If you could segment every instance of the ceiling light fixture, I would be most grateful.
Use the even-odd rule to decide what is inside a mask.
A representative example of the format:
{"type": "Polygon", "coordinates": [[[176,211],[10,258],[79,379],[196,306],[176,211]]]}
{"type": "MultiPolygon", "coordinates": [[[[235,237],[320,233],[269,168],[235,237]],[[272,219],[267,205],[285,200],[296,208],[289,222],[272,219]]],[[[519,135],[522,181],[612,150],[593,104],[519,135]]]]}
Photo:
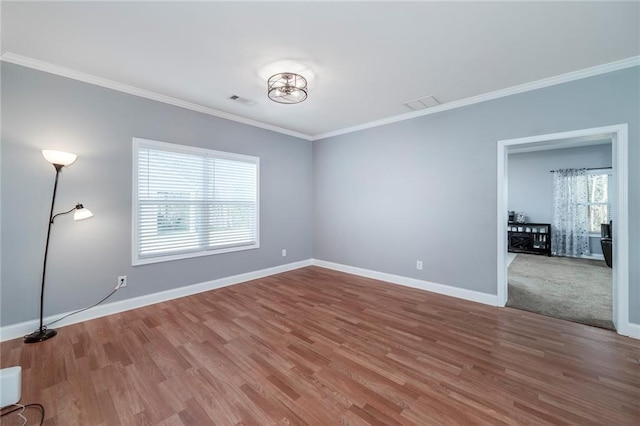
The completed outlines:
{"type": "Polygon", "coordinates": [[[268,97],[273,101],[285,104],[293,104],[303,102],[307,97],[307,80],[303,77],[301,75],[289,72],[275,74],[268,79],[268,97]]]}

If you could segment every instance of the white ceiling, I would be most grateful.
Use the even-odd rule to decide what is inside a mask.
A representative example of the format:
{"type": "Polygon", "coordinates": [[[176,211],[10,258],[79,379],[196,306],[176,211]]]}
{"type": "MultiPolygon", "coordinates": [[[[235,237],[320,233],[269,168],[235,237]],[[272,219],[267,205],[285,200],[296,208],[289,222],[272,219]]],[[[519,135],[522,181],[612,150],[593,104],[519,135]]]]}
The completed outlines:
{"type": "Polygon", "coordinates": [[[409,112],[404,102],[432,94],[444,104],[554,76],[640,55],[640,3],[636,2],[340,2],[43,2],[2,2],[2,54],[19,55],[161,94],[306,135],[315,136],[409,112]],[[280,105],[266,98],[266,78],[273,72],[298,71],[297,66],[310,81],[308,101],[294,105],[280,105]],[[234,94],[257,102],[252,106],[234,103],[227,98],[234,94]],[[272,64],[284,61],[295,63],[282,70],[272,64]]]}

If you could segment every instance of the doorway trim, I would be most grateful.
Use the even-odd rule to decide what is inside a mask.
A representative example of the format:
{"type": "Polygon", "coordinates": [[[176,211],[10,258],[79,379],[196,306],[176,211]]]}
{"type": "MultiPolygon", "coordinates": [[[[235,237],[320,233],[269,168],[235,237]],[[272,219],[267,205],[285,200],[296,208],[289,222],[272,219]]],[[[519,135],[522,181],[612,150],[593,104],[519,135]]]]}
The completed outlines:
{"type": "Polygon", "coordinates": [[[497,277],[497,302],[499,307],[505,307],[508,296],[507,267],[507,236],[508,214],[507,210],[508,186],[508,147],[529,145],[533,148],[537,145],[556,148],[580,146],[581,139],[587,142],[596,138],[603,139],[610,138],[612,142],[612,159],[614,174],[615,193],[612,237],[613,241],[613,321],[618,334],[629,336],[629,274],[628,189],[628,124],[616,125],[504,140],[499,140],[497,146],[497,277]]]}

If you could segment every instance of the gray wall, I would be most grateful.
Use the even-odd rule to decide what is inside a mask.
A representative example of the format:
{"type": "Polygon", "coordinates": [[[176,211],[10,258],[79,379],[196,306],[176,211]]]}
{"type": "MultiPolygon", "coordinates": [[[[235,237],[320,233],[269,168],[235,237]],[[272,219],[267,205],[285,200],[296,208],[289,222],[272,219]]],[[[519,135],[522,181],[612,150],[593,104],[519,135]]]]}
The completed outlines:
{"type": "Polygon", "coordinates": [[[497,183],[497,140],[508,139],[624,123],[629,123],[630,307],[630,321],[640,324],[640,222],[640,144],[638,139],[640,68],[636,67],[538,90],[314,142],[314,193],[315,201],[314,256],[318,259],[430,281],[496,295],[497,233],[496,227],[497,183]],[[414,267],[417,259],[425,261],[421,272],[414,267]]]}
{"type": "Polygon", "coordinates": [[[117,292],[110,300],[115,301],[311,258],[312,254],[312,147],[311,142],[56,76],[2,62],[2,242],[1,309],[0,324],[4,326],[38,317],[41,264],[55,170],[39,153],[44,148],[76,152],[79,156],[77,162],[61,172],[55,211],[70,209],[79,200],[95,214],[91,220],[75,222],[68,216],[57,219],[52,231],[45,302],[45,316],[88,306],[105,295],[114,287],[118,275],[128,274],[128,287],[117,292]],[[132,267],[131,251],[132,136],[257,156],[261,158],[261,249],[132,267]],[[280,257],[282,248],[287,248],[287,258],[280,257]]]}
{"type": "MultiPolygon", "coordinates": [[[[612,166],[612,145],[608,144],[562,149],[554,149],[542,151],[508,154],[508,210],[526,213],[529,222],[538,223],[553,223],[553,174],[549,171],[564,168],[595,168],[612,166]]],[[[599,236],[590,238],[592,254],[602,254],[599,236]]]]}
{"type": "Polygon", "coordinates": [[[114,286],[117,275],[129,275],[129,287],[115,294],[115,301],[313,257],[324,260],[496,294],[496,140],[623,123],[629,123],[630,285],[630,321],[640,324],[640,222],[640,147],[638,130],[640,77],[638,68],[624,70],[462,108],[314,142],[313,153],[309,142],[2,62],[2,146],[1,155],[2,215],[1,326],[37,318],[41,263],[54,170],[39,154],[43,147],[78,152],[79,160],[61,173],[57,211],[83,201],[96,217],[79,223],[66,216],[54,224],[46,296],[45,315],[77,309],[98,300],[114,286]],[[131,140],[133,136],[252,155],[261,156],[261,249],[136,267],[131,266],[131,140]],[[414,269],[417,259],[424,261],[424,271],[414,269]],[[280,249],[287,248],[288,258],[280,257],[280,249]]]}

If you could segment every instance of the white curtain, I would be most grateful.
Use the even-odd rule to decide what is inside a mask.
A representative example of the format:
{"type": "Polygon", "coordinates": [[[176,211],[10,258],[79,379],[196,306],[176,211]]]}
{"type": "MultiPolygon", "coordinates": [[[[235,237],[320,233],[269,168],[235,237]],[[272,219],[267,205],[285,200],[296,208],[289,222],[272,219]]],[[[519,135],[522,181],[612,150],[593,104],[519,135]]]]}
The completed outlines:
{"type": "Polygon", "coordinates": [[[553,172],[554,196],[554,221],[552,231],[552,254],[560,256],[577,256],[590,254],[589,240],[588,185],[586,169],[561,169],[553,172]]]}

